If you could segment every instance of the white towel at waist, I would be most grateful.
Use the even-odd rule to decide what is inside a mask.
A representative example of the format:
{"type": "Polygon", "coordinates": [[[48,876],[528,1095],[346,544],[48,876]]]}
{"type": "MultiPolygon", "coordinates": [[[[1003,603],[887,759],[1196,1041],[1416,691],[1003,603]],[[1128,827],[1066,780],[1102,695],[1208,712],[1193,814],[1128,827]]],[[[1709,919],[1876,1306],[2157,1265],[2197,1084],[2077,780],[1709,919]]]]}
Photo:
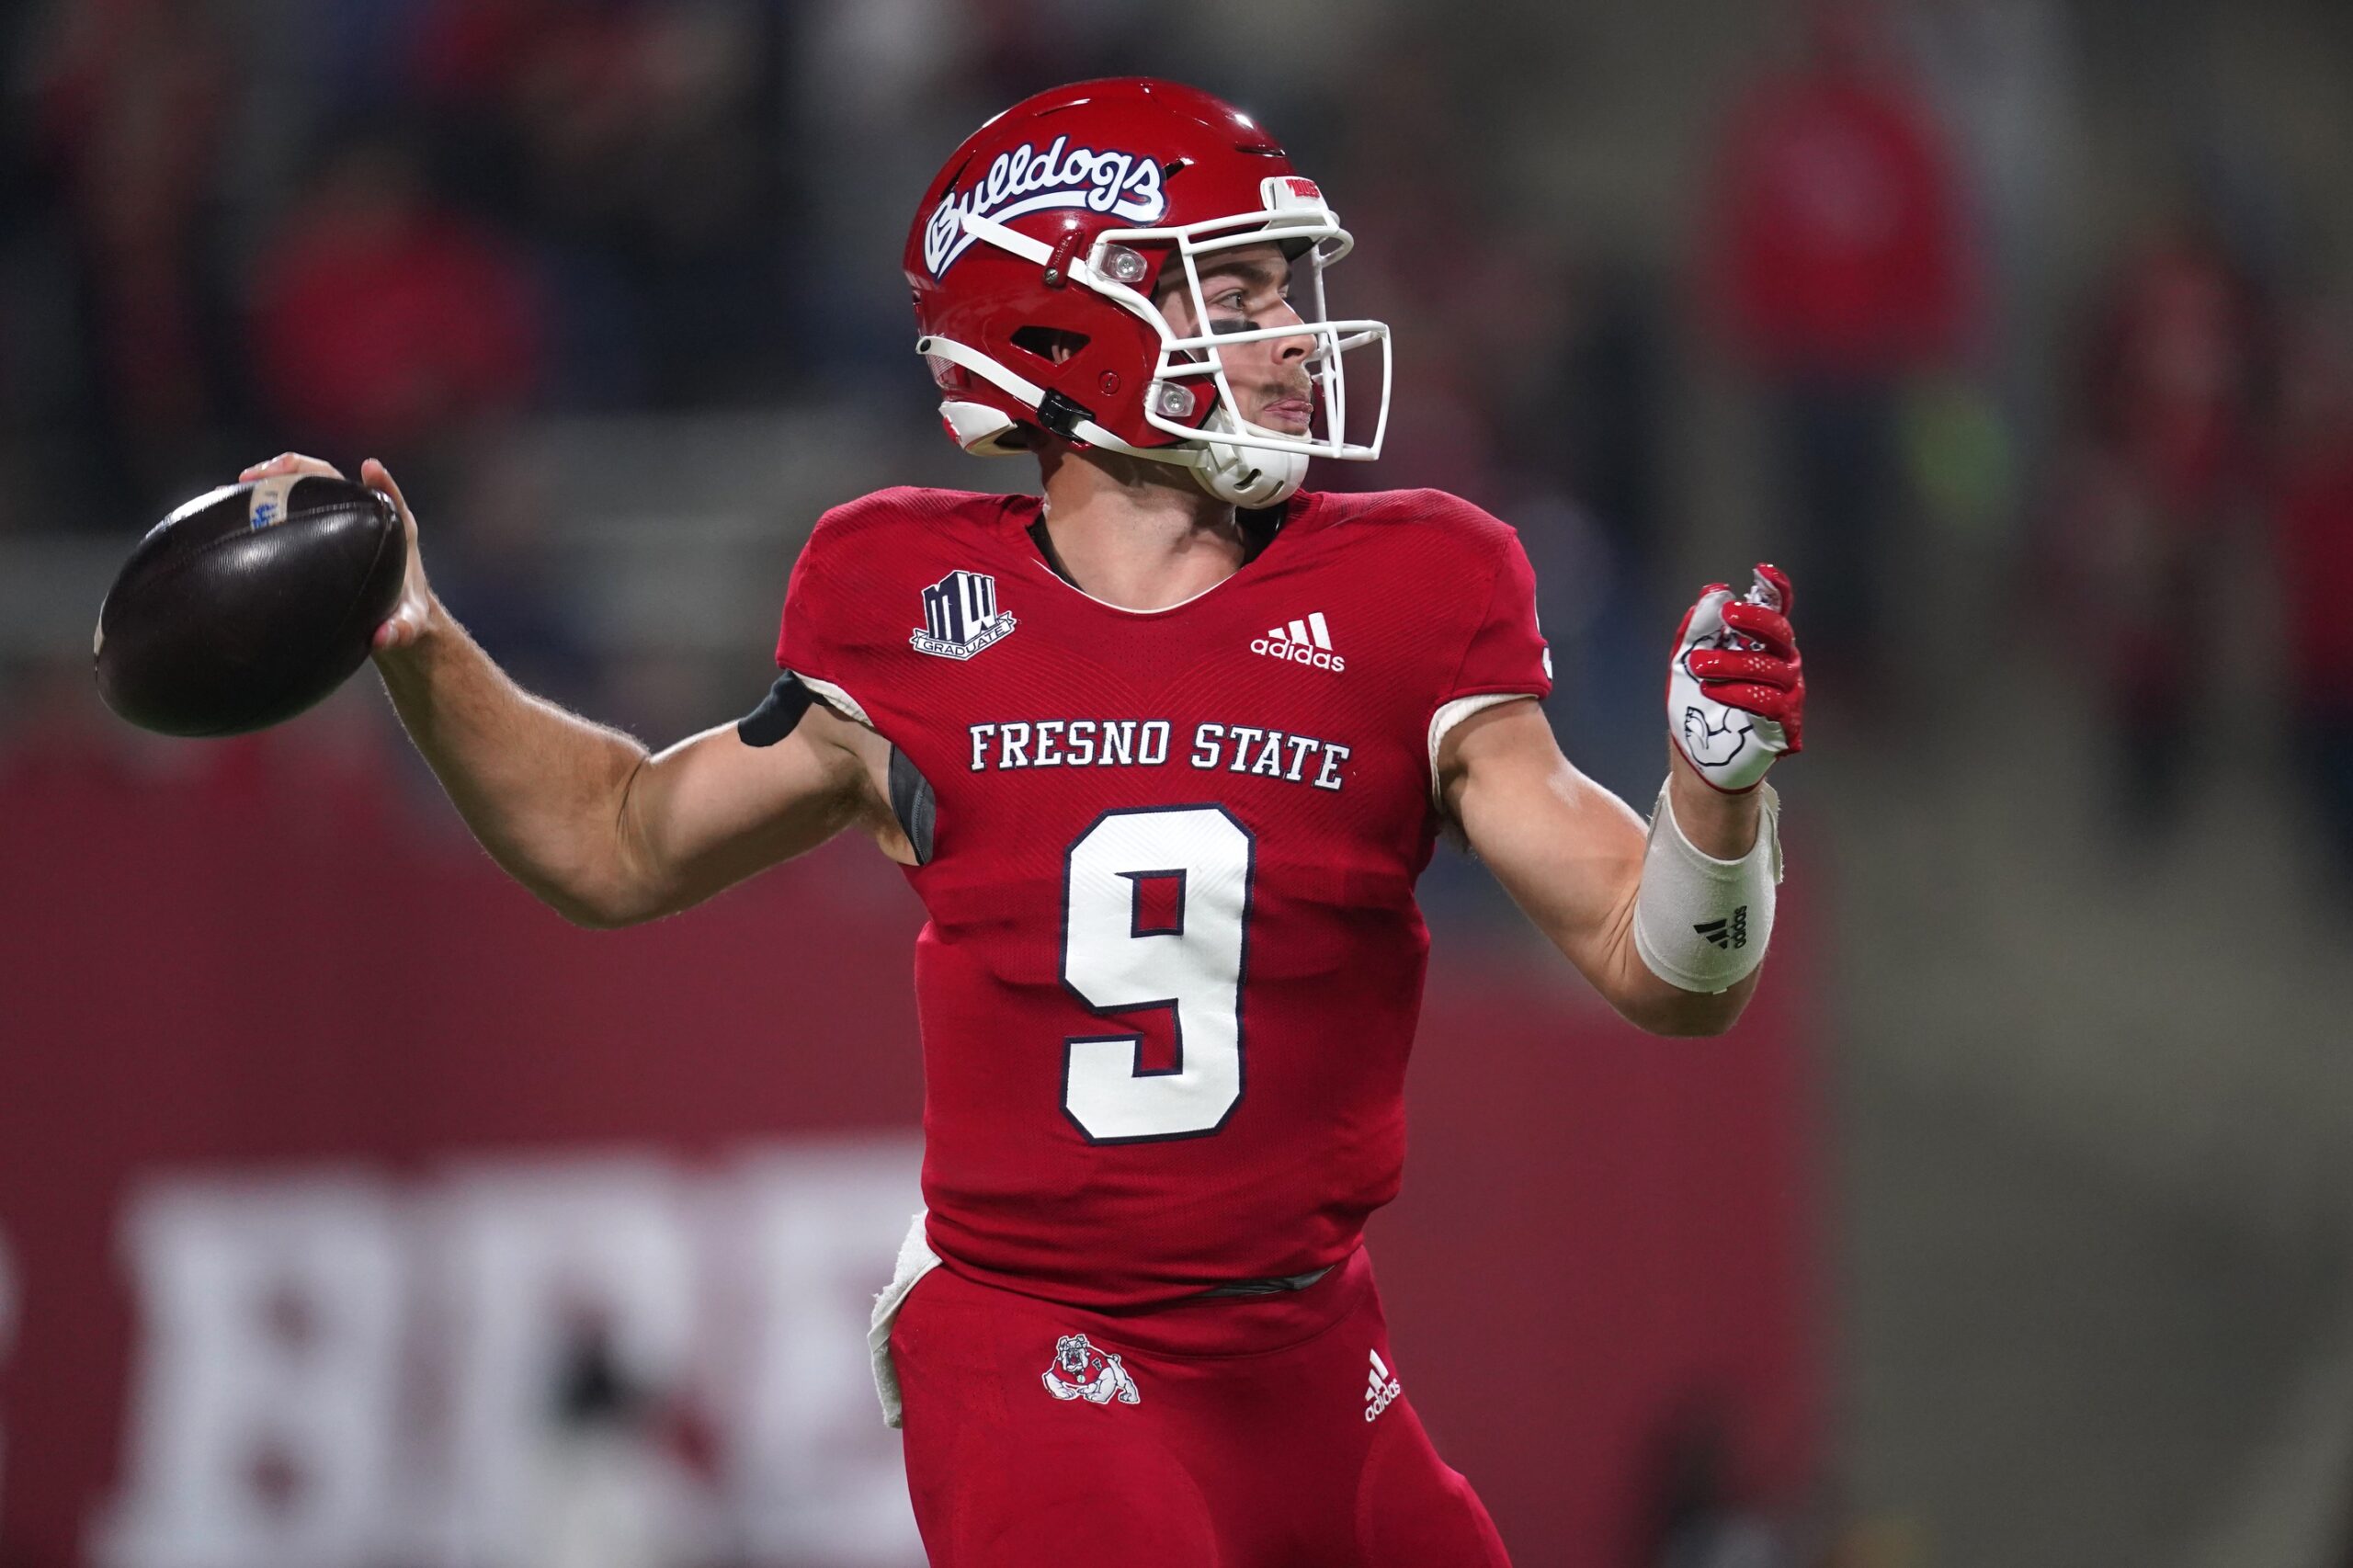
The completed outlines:
{"type": "Polygon", "coordinates": [[[926,1211],[917,1211],[900,1248],[892,1278],[888,1288],[877,1297],[870,1321],[869,1341],[874,1381],[887,1426],[897,1428],[903,1426],[904,1415],[900,1389],[890,1350],[890,1334],[901,1309],[916,1283],[941,1262],[927,1245],[925,1225],[926,1211]]]}

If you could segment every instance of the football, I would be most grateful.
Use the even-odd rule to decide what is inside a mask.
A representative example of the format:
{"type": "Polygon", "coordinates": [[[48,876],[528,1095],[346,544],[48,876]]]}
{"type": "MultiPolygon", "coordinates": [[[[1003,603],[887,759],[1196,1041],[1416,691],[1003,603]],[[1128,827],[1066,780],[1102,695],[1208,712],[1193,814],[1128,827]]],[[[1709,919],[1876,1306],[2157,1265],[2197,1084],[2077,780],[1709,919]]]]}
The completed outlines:
{"type": "Polygon", "coordinates": [[[406,567],[406,540],[396,507],[386,495],[349,481],[313,475],[282,475],[222,487],[183,505],[145,535],[120,570],[102,604],[94,646],[95,675],[102,698],[116,714],[147,730],[177,736],[221,736],[260,729],[294,716],[331,693],[367,659],[373,633],[397,602],[406,567]]]}

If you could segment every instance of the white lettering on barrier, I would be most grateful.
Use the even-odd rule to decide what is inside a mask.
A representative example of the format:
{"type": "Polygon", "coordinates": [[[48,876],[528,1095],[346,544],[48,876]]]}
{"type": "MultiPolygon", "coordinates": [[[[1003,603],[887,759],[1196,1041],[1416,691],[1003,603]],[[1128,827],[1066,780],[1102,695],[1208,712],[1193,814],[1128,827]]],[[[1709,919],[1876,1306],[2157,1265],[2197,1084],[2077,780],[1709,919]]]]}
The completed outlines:
{"type": "Polygon", "coordinates": [[[125,1466],[128,1485],[94,1541],[99,1562],[138,1568],[334,1568],[358,1559],[389,1501],[404,1271],[392,1199],[379,1184],[348,1175],[318,1174],[260,1181],[186,1181],[153,1187],[134,1196],[121,1233],[138,1313],[125,1466]]]}
{"type": "Polygon", "coordinates": [[[814,1562],[874,1568],[922,1560],[906,1493],[900,1435],[882,1425],[865,1340],[875,1296],[890,1269],[877,1270],[876,1238],[904,1232],[920,1202],[915,1177],[920,1151],[912,1144],[847,1142],[776,1153],[746,1161],[737,1180],[717,1195],[732,1209],[719,1230],[732,1239],[722,1291],[769,1331],[757,1335],[722,1425],[731,1435],[725,1480],[750,1557],[760,1562],[814,1562]]]}
{"type": "Polygon", "coordinates": [[[553,1561],[662,1564],[748,1552],[755,1562],[824,1561],[887,1568],[921,1562],[895,1436],[881,1426],[869,1379],[865,1317],[918,1199],[916,1141],[887,1135],[763,1151],[693,1174],[650,1156],[483,1161],[404,1187],[347,1171],[155,1183],[132,1199],[120,1233],[138,1315],[120,1492],[93,1527],[92,1557],[106,1568],[531,1568],[553,1561]]]}
{"type": "Polygon", "coordinates": [[[608,1531],[676,1540],[692,1530],[690,1483],[658,1443],[641,1440],[653,1412],[631,1404],[691,1386],[697,1267],[686,1191],[672,1169],[652,1159],[471,1164],[439,1190],[425,1209],[442,1277],[426,1294],[449,1324],[446,1513],[449,1530],[432,1555],[483,1563],[530,1563],[544,1555],[535,1550],[577,1506],[561,1478],[581,1437],[617,1436],[636,1457],[603,1466],[601,1507],[608,1531]],[[606,1392],[592,1396],[566,1390],[584,1377],[607,1380],[606,1392]],[[566,1416],[562,1403],[586,1396],[607,1403],[566,1416]]]}

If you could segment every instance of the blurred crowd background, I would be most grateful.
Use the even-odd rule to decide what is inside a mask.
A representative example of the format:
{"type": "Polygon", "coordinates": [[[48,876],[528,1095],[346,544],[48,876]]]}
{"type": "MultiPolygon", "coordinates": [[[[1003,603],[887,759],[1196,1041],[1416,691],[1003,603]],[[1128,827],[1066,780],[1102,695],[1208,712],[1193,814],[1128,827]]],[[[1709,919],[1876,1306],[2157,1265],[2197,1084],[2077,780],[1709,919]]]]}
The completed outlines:
{"type": "MultiPolygon", "coordinates": [[[[2339,997],[2353,949],[2353,642],[2336,613],[2353,573],[2353,10],[2334,0],[63,0],[0,14],[0,786],[141,803],[270,767],[382,779],[428,837],[458,831],[369,680],[282,733],[230,746],[156,743],[97,705],[83,652],[101,592],[132,540],[174,504],[288,448],[400,475],[442,597],[524,684],[660,744],[757,702],[786,570],[820,509],[886,483],[1026,487],[1028,466],[963,459],[939,434],[896,266],[914,202],[943,155],[988,113],[1056,81],[1131,72],[1193,80],[1254,112],[1331,195],[1358,244],[1330,279],[1336,310],[1392,324],[1398,391],[1384,459],[1317,469],[1316,486],[1449,488],[1516,524],[1535,562],[1562,687],[1549,707],[1571,758],[1643,810],[1664,770],[1659,664],[1699,585],[1772,558],[1792,572],[1815,714],[1781,782],[1804,948],[1767,982],[1790,994],[1809,1152],[1763,1180],[1799,1193],[1814,1424],[1802,1474],[1722,1463],[1703,1421],[1641,1507],[1657,1524],[1632,1545],[1521,1547],[1523,1562],[2313,1565],[2353,1561],[2353,1042],[2339,997]]],[[[1474,864],[1444,852],[1424,883],[1440,956],[1549,966],[1474,864]]],[[[563,1407],[592,1428],[633,1398],[584,1329],[563,1407]]],[[[802,899],[865,899],[881,869],[833,856],[794,885],[802,899]]],[[[11,1324],[6,1227],[41,1194],[0,1191],[0,1357],[11,1324]]],[[[41,1053],[0,987],[0,1054],[41,1053]]],[[[0,1394],[6,1482],[30,1443],[0,1394]]]]}

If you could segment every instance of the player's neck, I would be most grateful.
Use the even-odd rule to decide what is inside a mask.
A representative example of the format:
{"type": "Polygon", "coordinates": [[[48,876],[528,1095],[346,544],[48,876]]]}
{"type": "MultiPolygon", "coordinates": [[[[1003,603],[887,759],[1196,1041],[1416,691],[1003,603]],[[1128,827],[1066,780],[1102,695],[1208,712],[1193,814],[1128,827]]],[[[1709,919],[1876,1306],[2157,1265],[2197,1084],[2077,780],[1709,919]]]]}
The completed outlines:
{"type": "Polygon", "coordinates": [[[1060,566],[1084,593],[1120,608],[1137,610],[1163,609],[1195,597],[1232,575],[1246,559],[1245,541],[1233,507],[1203,493],[1185,469],[1106,454],[1064,451],[1049,455],[1044,462],[1045,525],[1060,566]]]}

